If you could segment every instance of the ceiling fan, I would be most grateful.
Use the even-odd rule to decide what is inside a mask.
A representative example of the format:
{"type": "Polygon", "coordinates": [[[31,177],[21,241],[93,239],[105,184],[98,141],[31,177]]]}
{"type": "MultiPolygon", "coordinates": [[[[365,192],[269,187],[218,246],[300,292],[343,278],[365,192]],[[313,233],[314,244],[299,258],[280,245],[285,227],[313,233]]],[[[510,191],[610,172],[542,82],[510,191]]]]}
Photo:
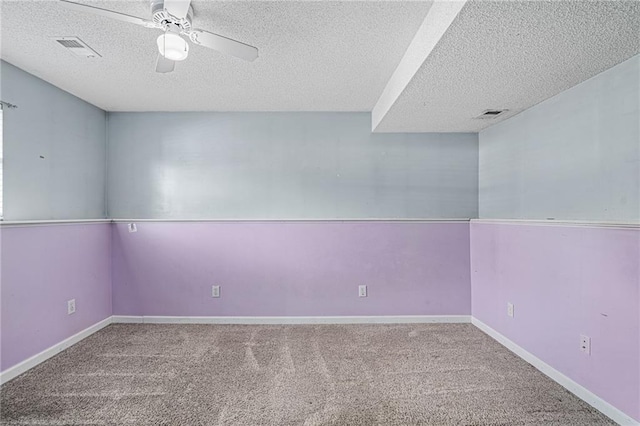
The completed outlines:
{"type": "Polygon", "coordinates": [[[149,20],[109,10],[65,0],[58,0],[67,8],[78,11],[92,13],[106,17],[150,28],[163,30],[165,32],[156,39],[159,52],[155,71],[162,74],[174,71],[176,61],[182,61],[188,56],[189,44],[182,36],[187,37],[192,43],[206,47],[250,61],[255,60],[258,56],[258,48],[216,34],[192,27],[193,9],[189,0],[151,0],[151,8],[152,20],[149,20]]]}

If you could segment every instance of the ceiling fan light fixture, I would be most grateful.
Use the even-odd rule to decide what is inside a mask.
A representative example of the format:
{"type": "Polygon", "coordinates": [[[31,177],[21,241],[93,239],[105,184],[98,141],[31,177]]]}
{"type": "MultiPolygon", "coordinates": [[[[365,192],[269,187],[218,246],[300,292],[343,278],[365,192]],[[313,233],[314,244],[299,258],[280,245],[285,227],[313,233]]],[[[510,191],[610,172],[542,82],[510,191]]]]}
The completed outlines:
{"type": "Polygon", "coordinates": [[[161,35],[157,38],[157,43],[160,54],[166,58],[173,61],[181,61],[187,58],[189,47],[188,43],[181,37],[177,34],[169,32],[161,35]]]}

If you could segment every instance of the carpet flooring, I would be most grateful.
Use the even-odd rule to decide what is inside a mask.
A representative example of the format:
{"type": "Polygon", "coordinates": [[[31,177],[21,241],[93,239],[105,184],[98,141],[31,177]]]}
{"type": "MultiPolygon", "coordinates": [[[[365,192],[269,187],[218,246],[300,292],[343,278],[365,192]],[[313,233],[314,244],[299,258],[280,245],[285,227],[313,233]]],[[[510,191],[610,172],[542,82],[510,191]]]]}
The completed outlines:
{"type": "Polygon", "coordinates": [[[13,425],[364,425],[602,425],[614,423],[503,347],[470,324],[351,325],[179,325],[115,324],[107,327],[3,386],[0,390],[0,425],[13,425]]]}

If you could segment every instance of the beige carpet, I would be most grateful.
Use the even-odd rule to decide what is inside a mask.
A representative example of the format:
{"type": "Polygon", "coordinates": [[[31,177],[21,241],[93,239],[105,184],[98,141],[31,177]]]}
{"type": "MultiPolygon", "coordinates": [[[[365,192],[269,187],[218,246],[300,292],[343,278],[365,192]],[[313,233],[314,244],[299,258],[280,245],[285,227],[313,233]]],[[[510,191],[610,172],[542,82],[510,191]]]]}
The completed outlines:
{"type": "Polygon", "coordinates": [[[605,417],[469,324],[272,326],[212,325],[152,325],[133,324],[110,326],[1,387],[1,424],[40,425],[417,425],[581,425],[614,424],[605,417]]]}

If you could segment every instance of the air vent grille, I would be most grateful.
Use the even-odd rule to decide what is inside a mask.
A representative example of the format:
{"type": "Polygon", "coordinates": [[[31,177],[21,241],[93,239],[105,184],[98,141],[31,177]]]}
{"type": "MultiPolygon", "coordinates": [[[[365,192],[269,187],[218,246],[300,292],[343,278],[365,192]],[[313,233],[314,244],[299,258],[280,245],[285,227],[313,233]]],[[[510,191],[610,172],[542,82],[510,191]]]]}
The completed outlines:
{"type": "Polygon", "coordinates": [[[84,58],[91,58],[102,57],[97,52],[77,37],[67,36],[63,37],[52,37],[57,43],[65,48],[70,52],[77,56],[84,58]]]}
{"type": "Polygon", "coordinates": [[[59,43],[64,47],[67,48],[84,48],[84,47],[81,43],[76,40],[70,39],[65,39],[61,40],[55,40],[59,43]]]}
{"type": "Polygon", "coordinates": [[[493,119],[497,117],[502,115],[508,111],[507,109],[489,109],[484,111],[477,117],[475,118],[482,119],[493,119]]]}

